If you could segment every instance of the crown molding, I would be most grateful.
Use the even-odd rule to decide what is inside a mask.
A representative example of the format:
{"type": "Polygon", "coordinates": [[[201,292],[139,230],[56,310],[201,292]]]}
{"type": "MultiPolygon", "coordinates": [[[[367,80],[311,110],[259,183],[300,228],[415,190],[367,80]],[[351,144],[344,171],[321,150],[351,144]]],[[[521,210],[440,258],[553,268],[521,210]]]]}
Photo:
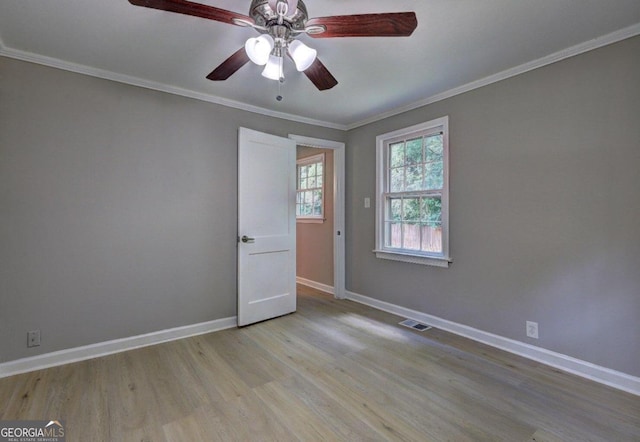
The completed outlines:
{"type": "Polygon", "coordinates": [[[347,131],[412,110],[488,85],[555,63],[571,57],[639,35],[640,31],[640,23],[633,25],[611,33],[576,45],[546,56],[503,71],[432,96],[410,104],[396,108],[387,112],[379,114],[352,124],[347,125],[347,131]]]}
{"type": "Polygon", "coordinates": [[[199,100],[267,116],[328,128],[347,131],[447,99],[463,93],[507,79],[575,56],[605,46],[636,36],[640,34],[640,23],[638,23],[611,33],[573,46],[543,57],[446,91],[365,119],[349,124],[340,124],[323,121],[272,110],[244,103],[148,80],[69,62],[41,55],[35,54],[6,47],[0,37],[0,56],[21,60],[82,74],[199,100]]]}
{"type": "Polygon", "coordinates": [[[181,88],[162,83],[79,64],[65,61],[50,57],[9,48],[3,45],[0,39],[0,56],[16,59],[81,74],[158,91],[220,105],[276,118],[339,130],[346,130],[346,125],[338,124],[304,117],[296,115],[272,110],[199,92],[181,88]]]}

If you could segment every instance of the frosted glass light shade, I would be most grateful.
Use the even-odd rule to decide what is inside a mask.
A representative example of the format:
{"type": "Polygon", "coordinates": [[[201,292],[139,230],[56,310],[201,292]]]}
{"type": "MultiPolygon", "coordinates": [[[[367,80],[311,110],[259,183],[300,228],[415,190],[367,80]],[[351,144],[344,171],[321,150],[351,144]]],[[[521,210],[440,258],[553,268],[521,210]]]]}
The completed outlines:
{"type": "Polygon", "coordinates": [[[269,57],[274,45],[274,40],[269,34],[264,34],[256,38],[249,38],[245,45],[245,50],[250,60],[257,65],[265,65],[268,61],[269,57]]]}
{"type": "Polygon", "coordinates": [[[281,68],[282,58],[274,55],[270,55],[266,64],[265,68],[262,73],[262,76],[272,80],[280,80],[281,72],[281,68]]]}
{"type": "Polygon", "coordinates": [[[297,71],[301,72],[307,69],[312,65],[315,60],[317,55],[317,51],[307,46],[299,40],[293,40],[289,45],[288,49],[291,56],[295,63],[297,71]]]}

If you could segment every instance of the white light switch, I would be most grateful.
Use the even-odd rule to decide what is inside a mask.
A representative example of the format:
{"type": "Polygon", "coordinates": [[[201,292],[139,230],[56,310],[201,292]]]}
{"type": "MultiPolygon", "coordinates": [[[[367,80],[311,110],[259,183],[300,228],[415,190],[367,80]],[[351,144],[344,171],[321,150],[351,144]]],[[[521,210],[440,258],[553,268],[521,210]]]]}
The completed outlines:
{"type": "Polygon", "coordinates": [[[364,208],[370,208],[370,199],[369,197],[365,197],[364,200],[364,208]]]}

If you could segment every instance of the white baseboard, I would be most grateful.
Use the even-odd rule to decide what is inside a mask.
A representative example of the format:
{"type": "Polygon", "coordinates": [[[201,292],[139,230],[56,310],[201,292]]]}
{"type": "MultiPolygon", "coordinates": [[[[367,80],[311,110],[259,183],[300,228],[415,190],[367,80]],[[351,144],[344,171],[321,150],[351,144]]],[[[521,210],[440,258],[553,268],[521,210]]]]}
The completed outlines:
{"type": "Polygon", "coordinates": [[[238,319],[234,316],[206,322],[173,328],[150,333],[67,349],[12,361],[0,363],[0,378],[80,361],[161,343],[235,327],[238,319]]]}
{"type": "Polygon", "coordinates": [[[640,378],[562,354],[480,330],[431,315],[389,303],[352,292],[346,290],[346,299],[370,306],[377,309],[422,322],[435,327],[506,351],[562,370],[636,395],[640,395],[640,378]]]}
{"type": "Polygon", "coordinates": [[[334,287],[314,281],[310,280],[300,277],[296,277],[296,283],[303,285],[322,291],[330,294],[335,295],[334,287]]]}

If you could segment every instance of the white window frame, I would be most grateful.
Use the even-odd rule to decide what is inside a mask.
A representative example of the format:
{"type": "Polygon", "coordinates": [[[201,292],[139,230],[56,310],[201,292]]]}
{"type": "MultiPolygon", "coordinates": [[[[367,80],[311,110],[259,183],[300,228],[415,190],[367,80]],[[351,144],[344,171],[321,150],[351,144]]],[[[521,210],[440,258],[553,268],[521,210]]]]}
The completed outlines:
{"type": "MultiPolygon", "coordinates": [[[[299,187],[300,181],[299,170],[299,166],[303,166],[315,163],[322,163],[322,185],[320,188],[322,196],[321,211],[321,215],[310,215],[300,216],[296,215],[296,221],[300,223],[324,223],[325,219],[324,217],[325,209],[325,192],[326,170],[325,154],[322,153],[299,159],[296,162],[296,205],[297,203],[297,195],[300,191],[299,187]]],[[[296,212],[297,214],[297,207],[296,212]]]]}
{"type": "Polygon", "coordinates": [[[383,134],[376,137],[377,152],[376,159],[376,246],[374,252],[377,258],[442,267],[448,267],[451,260],[449,249],[449,126],[449,116],[440,118],[406,128],[383,134]],[[390,144],[402,139],[407,139],[417,135],[427,135],[441,132],[443,136],[443,163],[442,214],[442,253],[430,253],[413,250],[385,247],[385,206],[390,178],[387,172],[388,153],[390,144]]]}

